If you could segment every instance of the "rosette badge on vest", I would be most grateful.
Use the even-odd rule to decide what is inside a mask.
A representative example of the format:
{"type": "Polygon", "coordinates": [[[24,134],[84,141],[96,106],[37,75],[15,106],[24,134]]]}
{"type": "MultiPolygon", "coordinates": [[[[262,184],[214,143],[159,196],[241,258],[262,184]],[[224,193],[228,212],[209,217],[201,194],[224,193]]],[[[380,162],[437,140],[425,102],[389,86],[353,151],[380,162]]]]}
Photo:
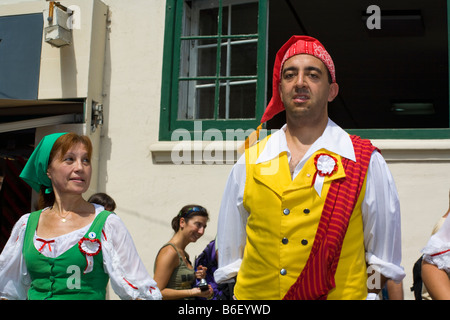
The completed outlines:
{"type": "Polygon", "coordinates": [[[96,238],[96,234],[94,232],[90,232],[89,234],[89,238],[83,237],[79,242],[79,250],[85,255],[87,264],[85,269],[83,273],[84,274],[91,272],[93,270],[94,262],[94,256],[100,253],[101,249],[101,244],[100,240],[96,238]]]}
{"type": "Polygon", "coordinates": [[[325,176],[329,177],[336,173],[338,169],[337,160],[336,158],[326,153],[316,155],[314,160],[316,171],[313,178],[312,183],[320,198],[321,194],[325,176]]]}

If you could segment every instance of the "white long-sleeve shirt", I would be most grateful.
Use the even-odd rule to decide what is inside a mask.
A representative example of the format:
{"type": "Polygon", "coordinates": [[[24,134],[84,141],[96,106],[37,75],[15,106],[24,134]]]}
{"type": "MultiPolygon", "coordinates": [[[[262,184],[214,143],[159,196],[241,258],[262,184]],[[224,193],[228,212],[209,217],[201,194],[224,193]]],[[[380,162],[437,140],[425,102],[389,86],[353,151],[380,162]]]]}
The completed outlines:
{"type": "MultiPolygon", "coordinates": [[[[122,299],[160,300],[162,297],[155,281],[151,278],[139,256],[131,236],[119,216],[112,214],[106,220],[103,228],[102,239],[103,266],[111,281],[111,285],[116,294],[122,299]]],[[[0,256],[0,298],[15,300],[27,300],[27,294],[31,281],[22,252],[24,238],[27,222],[30,214],[25,214],[17,221],[5,246],[0,256]]],[[[62,254],[78,243],[89,229],[92,223],[82,228],[74,231],[51,239],[42,239],[35,234],[33,241],[35,246],[44,256],[54,258],[62,254]],[[46,240],[46,243],[41,240],[46,240]]],[[[103,206],[94,204],[96,216],[104,210],[103,206]]]]}
{"type": "MultiPolygon", "coordinates": [[[[400,208],[398,196],[393,178],[384,159],[379,152],[374,151],[371,158],[367,174],[365,195],[362,205],[364,240],[367,263],[386,277],[399,282],[404,278],[405,274],[401,265],[401,241],[400,208]]],[[[224,192],[219,213],[217,239],[219,266],[214,275],[217,283],[228,281],[237,275],[241,264],[246,242],[246,224],[249,214],[244,207],[243,200],[246,176],[245,153],[233,167],[229,176],[224,192]]],[[[352,142],[348,134],[329,119],[326,129],[320,138],[312,145],[296,167],[292,179],[296,177],[308,159],[318,150],[325,149],[346,158],[355,161],[355,156],[352,142]]],[[[275,132],[270,138],[255,163],[262,163],[273,159],[283,152],[287,152],[290,161],[291,154],[287,144],[285,135],[286,125],[282,129],[275,132]]]]}

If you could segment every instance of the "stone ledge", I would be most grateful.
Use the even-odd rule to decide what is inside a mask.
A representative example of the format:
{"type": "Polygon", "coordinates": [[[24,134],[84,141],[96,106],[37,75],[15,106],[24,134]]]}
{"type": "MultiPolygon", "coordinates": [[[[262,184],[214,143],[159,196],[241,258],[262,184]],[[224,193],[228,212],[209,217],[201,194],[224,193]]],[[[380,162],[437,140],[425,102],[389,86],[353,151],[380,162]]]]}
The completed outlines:
{"type": "MultiPolygon", "coordinates": [[[[243,141],[161,141],[151,145],[150,149],[154,163],[159,164],[227,164],[231,165],[235,163],[240,155],[237,150],[243,143],[243,141]],[[180,156],[181,151],[185,152],[180,156]],[[176,161],[172,161],[173,156],[176,161]]],[[[450,139],[434,140],[395,140],[373,139],[372,143],[379,148],[387,162],[450,162],[450,139]]]]}

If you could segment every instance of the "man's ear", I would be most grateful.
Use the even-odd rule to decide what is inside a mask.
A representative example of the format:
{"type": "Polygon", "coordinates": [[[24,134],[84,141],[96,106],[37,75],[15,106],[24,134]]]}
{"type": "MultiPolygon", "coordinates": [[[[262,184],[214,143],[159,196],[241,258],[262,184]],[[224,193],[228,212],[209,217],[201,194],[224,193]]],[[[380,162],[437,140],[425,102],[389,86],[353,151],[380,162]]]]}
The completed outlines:
{"type": "Polygon", "coordinates": [[[339,90],[339,87],[337,83],[331,83],[328,97],[328,102],[330,102],[334,100],[338,94],[339,90]]]}

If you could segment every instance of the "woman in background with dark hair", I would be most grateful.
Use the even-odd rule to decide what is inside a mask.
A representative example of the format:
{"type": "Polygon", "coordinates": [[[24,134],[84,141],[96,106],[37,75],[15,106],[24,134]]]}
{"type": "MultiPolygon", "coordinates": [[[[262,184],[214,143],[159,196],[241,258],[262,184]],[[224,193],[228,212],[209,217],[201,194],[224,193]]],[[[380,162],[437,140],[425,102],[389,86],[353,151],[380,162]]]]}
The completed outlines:
{"type": "Polygon", "coordinates": [[[105,193],[100,192],[94,194],[89,197],[88,202],[98,204],[103,206],[107,211],[114,212],[115,208],[116,208],[116,204],[113,198],[107,194],[105,193]]]}
{"type": "Polygon", "coordinates": [[[207,210],[199,205],[187,205],[182,208],[172,221],[172,227],[175,233],[168,243],[163,246],[158,253],[155,262],[154,278],[160,288],[163,298],[167,300],[184,299],[193,299],[196,297],[208,298],[213,296],[213,291],[210,285],[203,290],[198,287],[194,287],[195,279],[204,279],[206,276],[206,268],[200,265],[195,271],[184,248],[191,242],[196,242],[204,233],[209,217],[207,210]]]}

